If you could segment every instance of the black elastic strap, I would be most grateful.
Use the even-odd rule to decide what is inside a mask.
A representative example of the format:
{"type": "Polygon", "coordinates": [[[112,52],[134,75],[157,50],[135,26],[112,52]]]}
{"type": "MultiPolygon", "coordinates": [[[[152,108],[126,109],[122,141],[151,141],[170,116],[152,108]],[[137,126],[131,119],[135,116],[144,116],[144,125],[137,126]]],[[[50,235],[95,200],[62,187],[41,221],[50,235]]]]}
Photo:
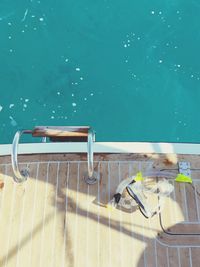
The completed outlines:
{"type": "Polygon", "coordinates": [[[121,198],[121,194],[119,193],[118,193],[114,195],[115,202],[118,204],[121,198]]]}

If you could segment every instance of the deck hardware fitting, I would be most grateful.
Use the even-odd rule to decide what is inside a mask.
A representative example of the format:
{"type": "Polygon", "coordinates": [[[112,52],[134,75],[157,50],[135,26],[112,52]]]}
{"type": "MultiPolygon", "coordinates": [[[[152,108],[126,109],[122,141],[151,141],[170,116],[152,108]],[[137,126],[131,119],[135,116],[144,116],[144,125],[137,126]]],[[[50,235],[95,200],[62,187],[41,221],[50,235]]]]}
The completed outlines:
{"type": "Polygon", "coordinates": [[[179,172],[179,173],[189,177],[191,177],[191,167],[189,162],[178,162],[179,172]]]}

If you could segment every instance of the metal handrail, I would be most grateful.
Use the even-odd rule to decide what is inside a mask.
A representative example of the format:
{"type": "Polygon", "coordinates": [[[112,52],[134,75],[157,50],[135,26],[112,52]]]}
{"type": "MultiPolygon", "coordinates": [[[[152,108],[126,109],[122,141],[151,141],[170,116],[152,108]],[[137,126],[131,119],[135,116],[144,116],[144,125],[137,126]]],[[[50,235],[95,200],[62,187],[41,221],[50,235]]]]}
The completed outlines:
{"type": "MultiPolygon", "coordinates": [[[[15,182],[20,183],[26,181],[29,176],[29,171],[27,168],[20,170],[22,171],[19,170],[18,161],[18,148],[20,137],[24,134],[31,134],[34,132],[31,130],[20,130],[22,131],[17,131],[14,137],[12,147],[11,156],[12,166],[14,174],[13,178],[15,182]]],[[[95,136],[94,132],[90,129],[88,132],[87,152],[88,170],[84,177],[87,184],[95,184],[98,180],[98,176],[96,172],[94,172],[94,167],[93,154],[94,156],[93,148],[93,144],[95,140],[95,136]]],[[[44,142],[44,138],[42,141],[44,142]]]]}
{"type": "Polygon", "coordinates": [[[91,178],[92,178],[93,174],[93,148],[94,134],[91,130],[88,134],[88,143],[87,148],[88,152],[87,152],[88,168],[88,177],[91,178]]]}
{"type": "Polygon", "coordinates": [[[22,171],[19,170],[18,161],[18,148],[20,137],[24,134],[29,134],[33,132],[29,130],[20,130],[22,131],[17,131],[14,137],[12,145],[11,158],[13,171],[14,173],[14,178],[13,176],[14,181],[18,183],[22,183],[22,182],[26,181],[29,175],[29,172],[27,168],[22,170],[22,171]]]}
{"type": "Polygon", "coordinates": [[[93,148],[93,144],[95,140],[95,136],[94,132],[90,129],[88,133],[88,137],[87,150],[87,154],[88,168],[88,172],[85,176],[85,182],[89,184],[94,184],[98,181],[98,177],[96,172],[94,172],[94,166],[93,161],[94,163],[93,156],[94,155],[93,148]]]}

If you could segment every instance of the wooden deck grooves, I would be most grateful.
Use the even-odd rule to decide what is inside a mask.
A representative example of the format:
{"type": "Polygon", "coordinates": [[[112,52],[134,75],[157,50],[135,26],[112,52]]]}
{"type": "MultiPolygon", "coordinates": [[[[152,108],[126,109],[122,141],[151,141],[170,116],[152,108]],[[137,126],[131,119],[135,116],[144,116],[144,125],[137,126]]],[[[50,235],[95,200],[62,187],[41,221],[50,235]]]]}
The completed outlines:
{"type": "Polygon", "coordinates": [[[174,233],[185,232],[200,233],[200,156],[170,155],[100,154],[95,156],[95,170],[100,173],[100,184],[89,186],[84,182],[83,175],[87,170],[86,155],[73,154],[59,155],[53,155],[40,155],[20,156],[20,167],[27,165],[30,169],[30,177],[24,184],[15,184],[12,178],[13,174],[9,157],[0,157],[0,267],[18,267],[25,266],[40,267],[44,266],[53,267],[78,267],[82,266],[93,267],[129,266],[133,267],[186,266],[199,267],[200,243],[200,236],[173,236],[163,233],[159,221],[159,216],[155,216],[151,219],[145,219],[137,209],[130,213],[119,209],[111,210],[104,208],[113,195],[119,182],[128,175],[134,175],[137,171],[158,170],[168,170],[173,174],[169,181],[175,185],[175,190],[166,201],[165,209],[161,212],[163,228],[174,233]],[[178,171],[177,161],[189,161],[192,169],[193,188],[191,185],[174,183],[174,178],[178,171]]]}

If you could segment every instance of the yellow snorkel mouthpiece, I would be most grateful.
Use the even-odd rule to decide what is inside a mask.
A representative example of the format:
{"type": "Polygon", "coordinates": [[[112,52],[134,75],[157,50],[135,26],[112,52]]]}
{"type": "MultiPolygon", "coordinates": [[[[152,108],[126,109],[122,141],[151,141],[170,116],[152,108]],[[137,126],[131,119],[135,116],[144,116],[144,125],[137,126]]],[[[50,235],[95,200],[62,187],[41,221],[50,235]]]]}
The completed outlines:
{"type": "Polygon", "coordinates": [[[175,180],[177,182],[188,183],[192,183],[192,181],[191,177],[189,177],[183,174],[178,174],[175,180]]]}
{"type": "Polygon", "coordinates": [[[144,181],[144,179],[141,172],[138,172],[135,177],[134,179],[136,182],[139,181],[144,181]]]}

